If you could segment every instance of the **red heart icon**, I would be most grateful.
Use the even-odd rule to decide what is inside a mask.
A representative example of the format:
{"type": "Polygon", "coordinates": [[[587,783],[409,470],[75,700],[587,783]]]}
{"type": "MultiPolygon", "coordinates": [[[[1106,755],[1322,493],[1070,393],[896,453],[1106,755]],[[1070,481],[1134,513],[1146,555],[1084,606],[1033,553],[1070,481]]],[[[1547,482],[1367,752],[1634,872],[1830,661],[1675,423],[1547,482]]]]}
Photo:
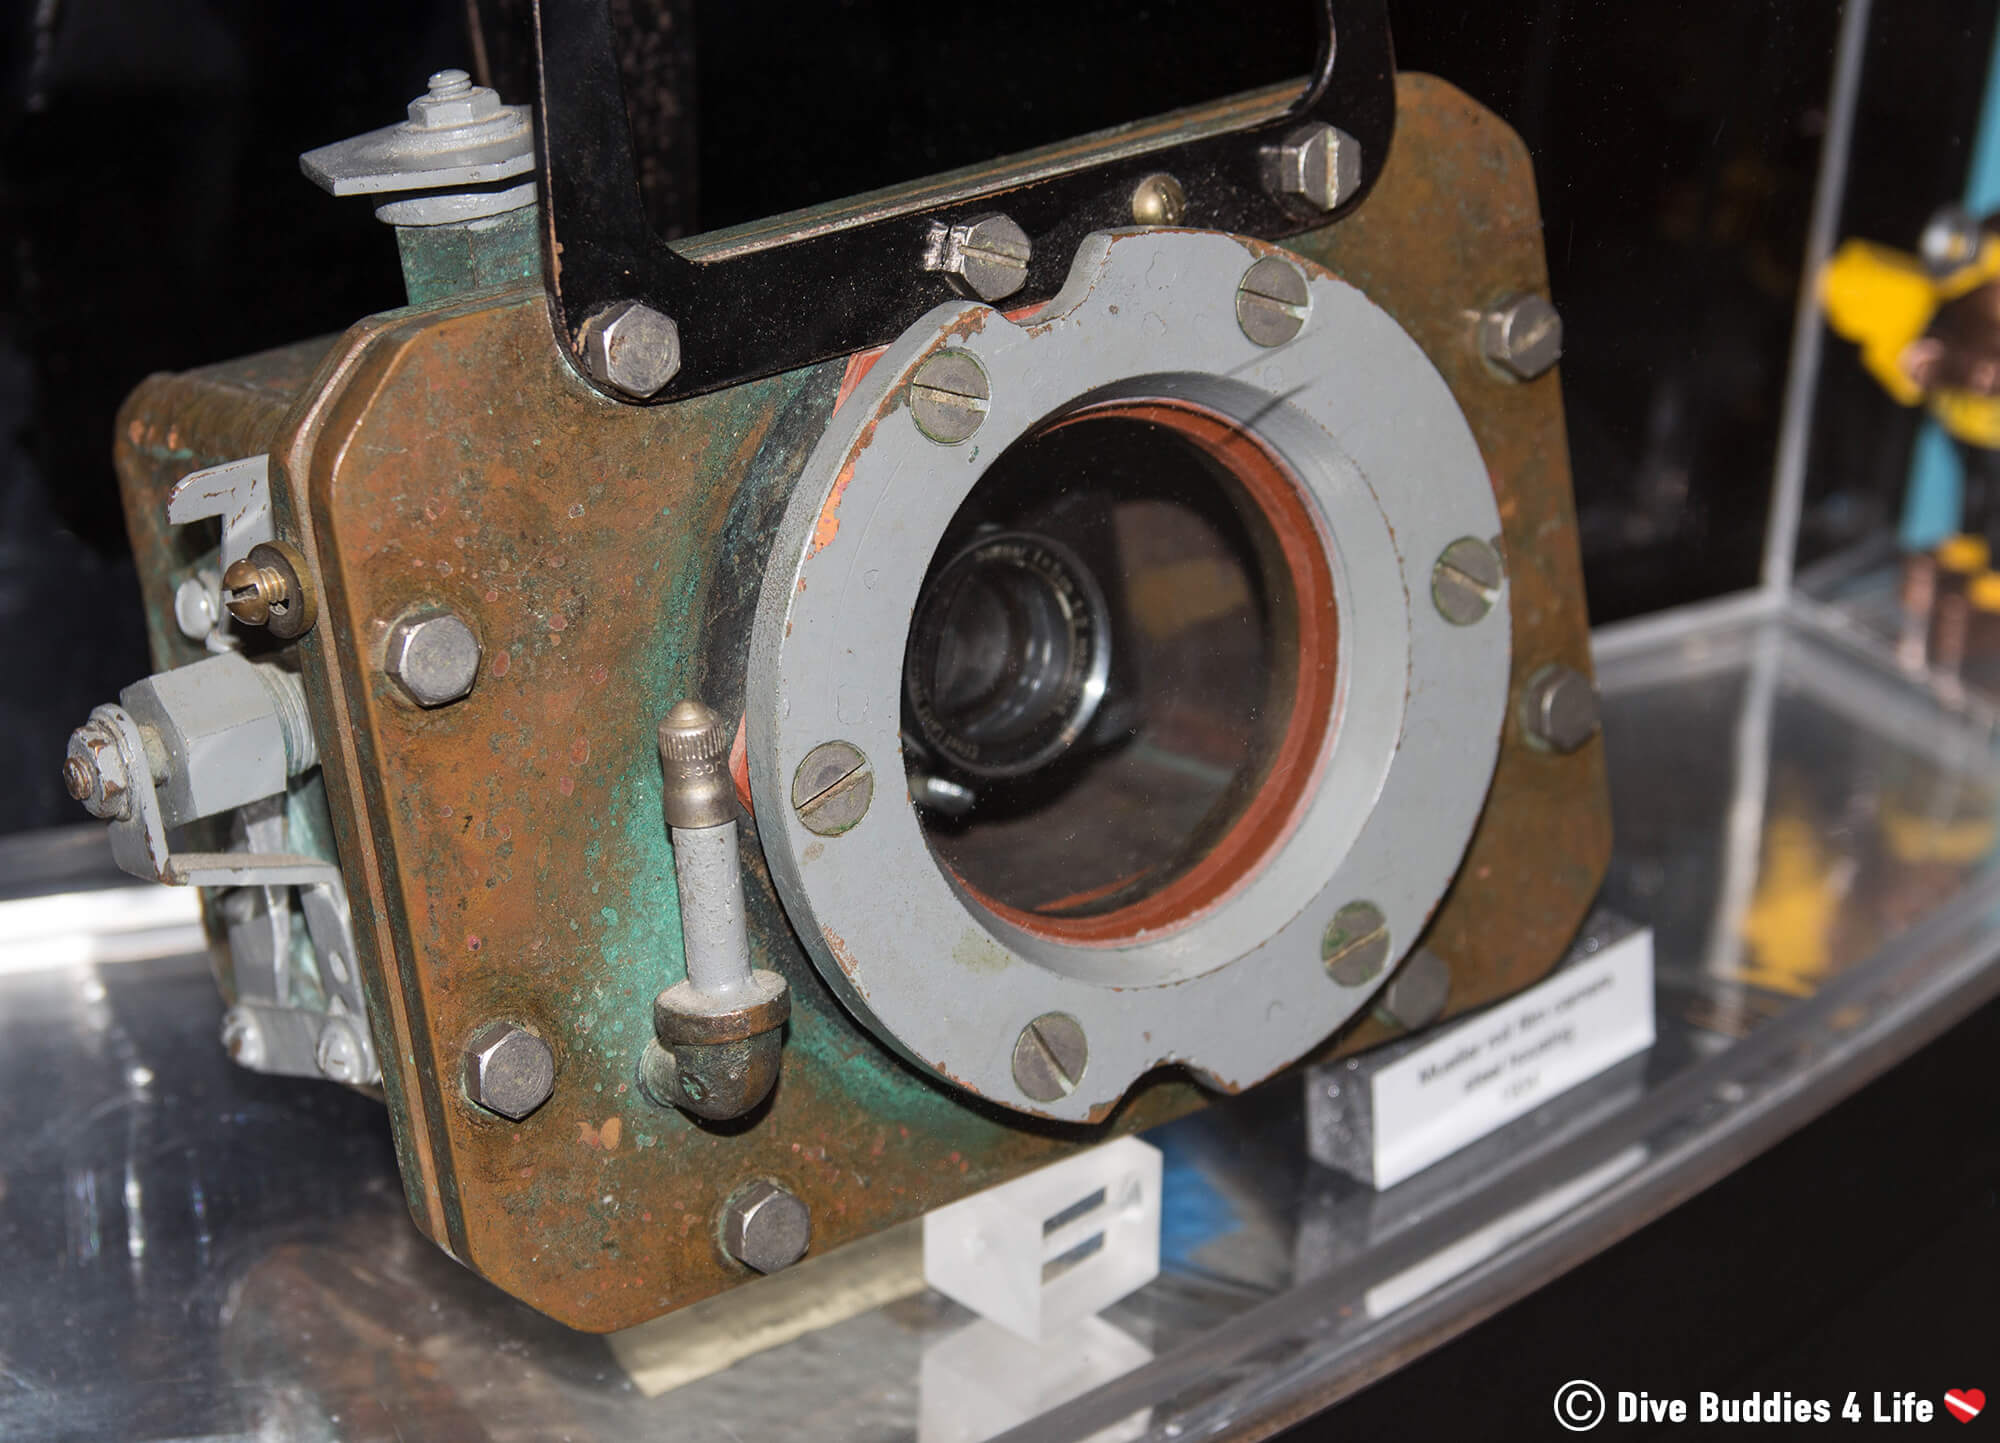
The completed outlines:
{"type": "Polygon", "coordinates": [[[1986,1401],[1984,1391],[1977,1389],[1951,1389],[1945,1395],[1944,1401],[1952,1416],[1962,1423],[1968,1423],[1980,1414],[1986,1401]]]}

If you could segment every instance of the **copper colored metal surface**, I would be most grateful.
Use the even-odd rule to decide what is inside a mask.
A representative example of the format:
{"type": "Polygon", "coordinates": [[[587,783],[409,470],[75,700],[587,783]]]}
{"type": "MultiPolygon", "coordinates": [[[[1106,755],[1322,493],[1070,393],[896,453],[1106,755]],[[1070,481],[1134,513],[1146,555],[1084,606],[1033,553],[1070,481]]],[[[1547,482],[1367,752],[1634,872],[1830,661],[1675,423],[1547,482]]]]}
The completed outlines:
{"type": "MultiPolygon", "coordinates": [[[[166,532],[164,488],[189,468],[269,450],[277,533],[299,547],[319,585],[320,621],[299,643],[406,1190],[417,1223],[455,1256],[517,1296],[579,1329],[617,1329],[753,1277],[724,1247],[715,1223],[730,1195],[752,1178],[779,1183],[809,1208],[817,1254],[1117,1134],[1150,1126],[1199,1105],[1201,1091],[1167,1074],[1145,1081],[1102,1127],[1005,1121],[904,1064],[849,1018],[796,946],[753,845],[744,851],[754,964],[783,974],[793,997],[780,1081],[751,1117],[712,1128],[647,1100],[636,1082],[653,996],[680,976],[680,942],[652,721],[685,695],[740,716],[747,630],[772,529],[831,408],[847,363],[835,361],[658,409],[621,406],[596,394],[562,362],[541,294],[522,290],[370,318],[317,359],[309,349],[142,385],[121,421],[120,468],[161,663],[199,655],[174,629],[169,599],[203,543],[166,532]],[[399,704],[381,662],[387,626],[414,605],[447,606],[476,627],[487,657],[473,693],[435,712],[399,704]],[[493,1017],[517,1019],[553,1048],[558,1085],[547,1103],[518,1123],[482,1111],[462,1094],[466,1041],[493,1017]]],[[[1457,393],[1493,475],[1508,555],[1516,685],[1549,663],[1591,668],[1557,381],[1505,384],[1480,361],[1470,326],[1494,298],[1547,287],[1531,166],[1519,139],[1475,103],[1435,79],[1403,76],[1395,147],[1377,190],[1349,221],[1292,243],[1385,307],[1422,345],[1457,393]]],[[[1534,980],[1559,956],[1602,877],[1610,838],[1601,741],[1564,756],[1531,750],[1510,717],[1486,815],[1424,944],[1450,962],[1453,1009],[1473,1007],[1534,980]]],[[[1388,1034],[1369,1021],[1324,1050],[1354,1049],[1388,1034]]]]}
{"type": "MultiPolygon", "coordinates": [[[[1593,676],[1558,370],[1526,383],[1501,380],[1481,360],[1476,338],[1477,312],[1505,296],[1549,288],[1529,152],[1509,128],[1471,99],[1434,76],[1399,76],[1397,138],[1384,179],[1350,221],[1288,243],[1354,284],[1395,317],[1421,345],[1458,397],[1492,476],[1502,522],[1513,638],[1511,685],[1514,695],[1541,667],[1559,663],[1593,676]]],[[[1455,880],[1420,943],[1451,964],[1450,1015],[1480,1007],[1541,977],[1566,947],[1601,882],[1611,848],[1611,817],[1601,736],[1566,756],[1536,750],[1522,734],[1517,709],[1510,707],[1487,807],[1455,880]]],[[[1323,1058],[1373,1045],[1395,1034],[1391,1025],[1370,1018],[1318,1054],[1323,1058]]]]}

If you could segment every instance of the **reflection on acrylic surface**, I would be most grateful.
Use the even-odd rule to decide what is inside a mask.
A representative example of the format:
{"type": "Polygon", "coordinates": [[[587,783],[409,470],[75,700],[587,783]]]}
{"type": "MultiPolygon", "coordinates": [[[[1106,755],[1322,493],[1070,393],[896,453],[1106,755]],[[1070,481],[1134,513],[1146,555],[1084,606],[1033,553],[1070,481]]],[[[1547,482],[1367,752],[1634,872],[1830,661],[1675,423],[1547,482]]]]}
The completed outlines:
{"type": "MultiPolygon", "coordinates": [[[[982,1318],[925,1346],[920,1371],[919,1443],[980,1443],[1151,1361],[1150,1349],[1099,1316],[1090,1316],[1040,1343],[1029,1342],[982,1318]]],[[[1143,1436],[1150,1421],[1150,1409],[1142,1409],[1090,1436],[1086,1443],[1122,1443],[1143,1436]]]]}

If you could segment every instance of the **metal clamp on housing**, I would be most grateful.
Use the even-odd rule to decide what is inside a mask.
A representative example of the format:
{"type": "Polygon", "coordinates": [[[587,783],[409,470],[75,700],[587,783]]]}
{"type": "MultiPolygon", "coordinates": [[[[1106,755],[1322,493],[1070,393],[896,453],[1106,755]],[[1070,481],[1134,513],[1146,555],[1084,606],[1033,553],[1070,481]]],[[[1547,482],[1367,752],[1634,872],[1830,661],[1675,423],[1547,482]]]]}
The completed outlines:
{"type": "Polygon", "coordinates": [[[653,1007],[655,1037],[646,1044],[640,1064],[640,1085],[651,1099],[715,1121],[743,1116],[764,1100],[777,1080],[784,1025],[792,1010],[788,986],[779,973],[752,967],[745,917],[736,802],[726,763],[731,734],[722,719],[698,701],[684,699],[659,724],[658,743],[664,777],[663,808],[671,831],[686,961],[686,979],[660,992],[653,1007]]]}

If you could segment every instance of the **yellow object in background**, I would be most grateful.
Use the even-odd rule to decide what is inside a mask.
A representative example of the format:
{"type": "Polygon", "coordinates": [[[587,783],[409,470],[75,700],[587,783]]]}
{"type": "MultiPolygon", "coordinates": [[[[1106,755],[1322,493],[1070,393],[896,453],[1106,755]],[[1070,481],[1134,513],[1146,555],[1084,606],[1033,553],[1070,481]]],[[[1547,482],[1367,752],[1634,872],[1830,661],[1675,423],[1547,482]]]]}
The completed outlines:
{"type": "Polygon", "coordinates": [[[1917,257],[1871,242],[1851,240],[1842,245],[1821,274],[1821,300],[1832,329],[1859,346],[1862,365],[1892,398],[1903,405],[1925,405],[1951,437],[1984,449],[2000,449],[2000,398],[1959,389],[1939,388],[1926,392],[1906,371],[1901,361],[1907,348],[1925,334],[1940,307],[2000,278],[2000,238],[1985,236],[1973,261],[1942,277],[1934,276],[1917,257]]]}
{"type": "Polygon", "coordinates": [[[1959,533],[1945,539],[1937,548],[1935,554],[1938,565],[1942,569],[1970,577],[1977,577],[1986,572],[1990,564],[1990,546],[1984,537],[1963,533],[1959,533]]]}
{"type": "Polygon", "coordinates": [[[1832,935],[1842,899],[1853,879],[1853,868],[1826,856],[1810,822],[1797,816],[1781,815],[1773,818],[1766,831],[1758,887],[1741,927],[1750,952],[1735,980],[1795,996],[1812,996],[1832,966],[1832,935]]]}
{"type": "Polygon", "coordinates": [[[1900,357],[1909,344],[1922,336],[1935,314],[1940,300],[1935,280],[1916,257],[1873,243],[1853,239],[1843,244],[1826,266],[1821,282],[1822,301],[1832,329],[1860,346],[1862,364],[1884,389],[1902,405],[1916,405],[1924,398],[1921,389],[1901,370],[1900,357]]]}

